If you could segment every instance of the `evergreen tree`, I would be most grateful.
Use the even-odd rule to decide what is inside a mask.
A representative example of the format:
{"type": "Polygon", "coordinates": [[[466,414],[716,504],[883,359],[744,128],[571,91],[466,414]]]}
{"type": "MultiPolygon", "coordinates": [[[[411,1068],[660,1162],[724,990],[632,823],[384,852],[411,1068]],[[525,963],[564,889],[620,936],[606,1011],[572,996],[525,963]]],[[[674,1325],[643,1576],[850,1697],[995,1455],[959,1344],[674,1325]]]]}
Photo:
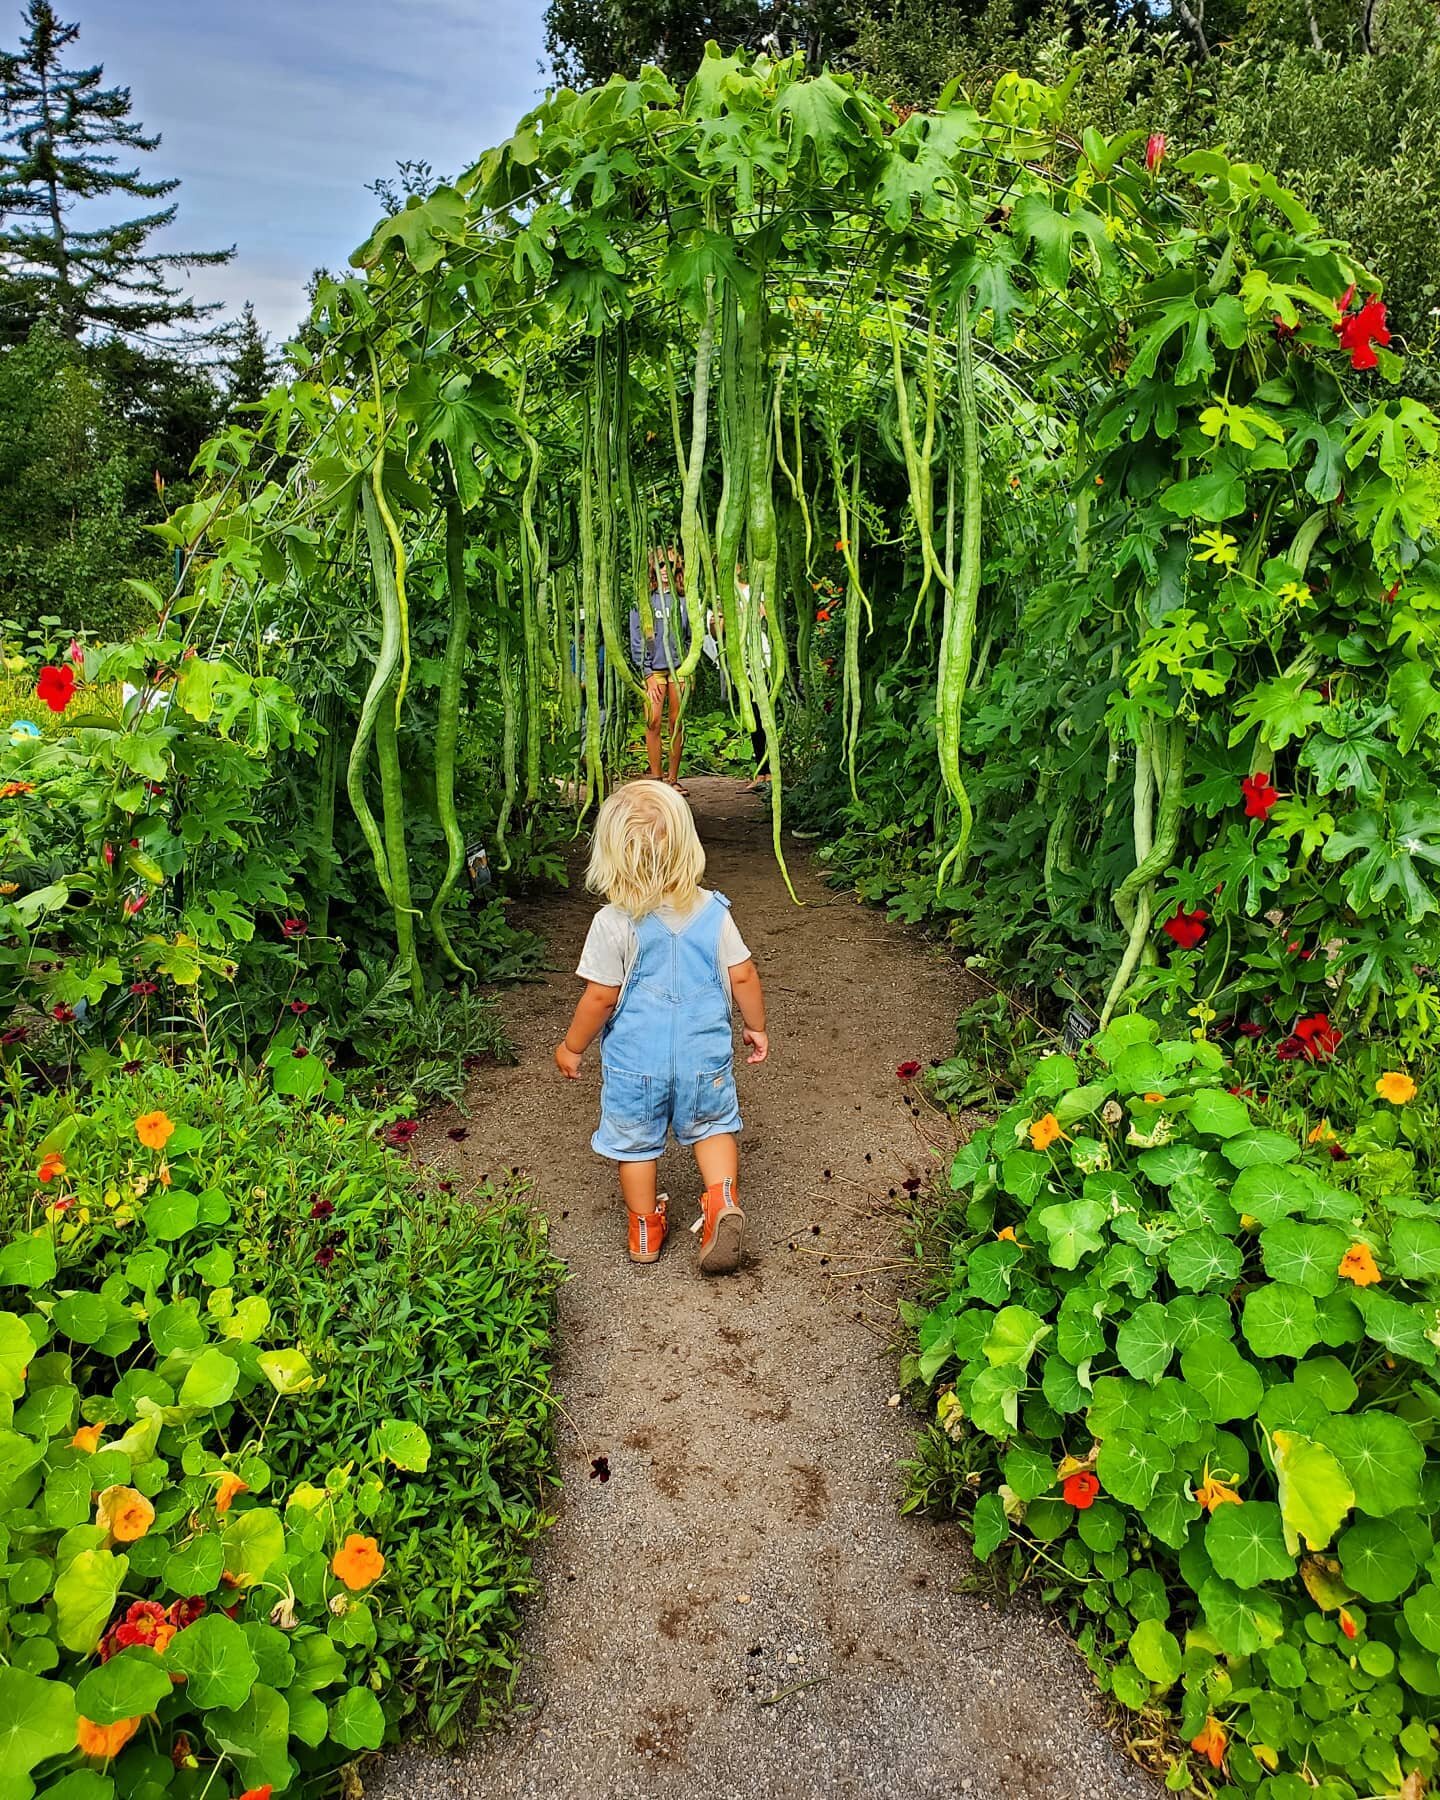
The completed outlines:
{"type": "Polygon", "coordinates": [[[70,218],[77,201],[167,201],[179,184],[173,179],[147,180],[121,160],[152,153],[161,142],[130,117],[131,95],[127,88],[103,86],[104,67],[67,68],[64,55],[78,40],[79,26],[60,22],[49,0],[27,0],[20,49],[0,56],[0,341],[22,342],[37,319],[49,317],[63,336],[139,334],[195,323],[214,310],[187,297],[171,281],[175,273],[226,262],[234,252],[162,253],[150,247],[153,236],[171,223],[177,210],[174,202],[112,224],[81,230],[70,218]]]}
{"type": "Polygon", "coordinates": [[[252,303],[246,302],[235,338],[233,351],[227,362],[226,403],[228,410],[260,401],[273,384],[273,365],[267,341],[258,323],[252,303]]]}

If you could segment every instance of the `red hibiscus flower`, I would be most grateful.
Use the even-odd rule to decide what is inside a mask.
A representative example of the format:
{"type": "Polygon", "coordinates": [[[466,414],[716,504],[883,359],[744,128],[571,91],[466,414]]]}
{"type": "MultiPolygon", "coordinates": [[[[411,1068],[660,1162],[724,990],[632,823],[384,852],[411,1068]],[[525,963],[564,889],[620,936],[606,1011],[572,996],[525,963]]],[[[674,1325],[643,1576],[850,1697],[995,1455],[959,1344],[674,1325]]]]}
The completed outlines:
{"type": "Polygon", "coordinates": [[[921,1072],[921,1062],[914,1060],[908,1060],[901,1063],[896,1070],[897,1079],[903,1082],[913,1081],[921,1072]]]}
{"type": "Polygon", "coordinates": [[[36,691],[38,699],[56,714],[64,713],[74,694],[76,683],[75,671],[71,665],[66,664],[61,666],[45,665],[39,672],[36,691]]]}
{"type": "Polygon", "coordinates": [[[391,1147],[400,1148],[409,1144],[419,1130],[419,1122],[413,1119],[404,1118],[393,1121],[383,1132],[384,1141],[391,1147]]]}
{"type": "Polygon", "coordinates": [[[1313,1062],[1327,1060],[1333,1056],[1341,1041],[1341,1034],[1324,1013],[1318,1013],[1298,1020],[1293,1034],[1301,1045],[1305,1056],[1313,1062]]]}
{"type": "Polygon", "coordinates": [[[1164,133],[1152,133],[1147,140],[1145,150],[1145,167],[1148,172],[1155,173],[1166,154],[1167,140],[1164,133]]]}
{"type": "Polygon", "coordinates": [[[1076,1510],[1084,1510],[1092,1506],[1100,1490],[1099,1480],[1091,1471],[1079,1471],[1067,1477],[1062,1487],[1062,1498],[1076,1510]]]}
{"type": "Polygon", "coordinates": [[[1353,370],[1364,370],[1376,367],[1378,362],[1374,344],[1388,345],[1392,339],[1387,326],[1385,304],[1375,295],[1371,295],[1358,312],[1352,315],[1344,314],[1334,328],[1341,348],[1350,353],[1353,370]]]}
{"type": "Polygon", "coordinates": [[[1244,799],[1246,816],[1265,821],[1280,797],[1278,791],[1272,786],[1269,773],[1257,772],[1241,780],[1240,787],[1244,799]]]}
{"type": "Polygon", "coordinates": [[[1177,908],[1175,915],[1163,922],[1162,928],[1179,948],[1188,949],[1196,947],[1206,935],[1206,922],[1210,915],[1203,909],[1188,911],[1182,908],[1177,908]]]}
{"type": "Polygon", "coordinates": [[[281,927],[283,936],[288,939],[298,939],[308,934],[308,924],[303,920],[296,918],[286,918],[282,923],[281,927]]]}

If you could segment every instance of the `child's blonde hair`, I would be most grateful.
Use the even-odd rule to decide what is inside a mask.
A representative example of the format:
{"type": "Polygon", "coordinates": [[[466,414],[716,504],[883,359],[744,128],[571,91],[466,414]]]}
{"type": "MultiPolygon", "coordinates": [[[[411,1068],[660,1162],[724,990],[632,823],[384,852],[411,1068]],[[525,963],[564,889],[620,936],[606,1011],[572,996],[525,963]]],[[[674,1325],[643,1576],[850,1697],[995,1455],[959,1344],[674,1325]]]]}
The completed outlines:
{"type": "Polygon", "coordinates": [[[674,788],[653,779],[641,779],[620,787],[602,804],[596,823],[586,878],[588,890],[601,894],[636,920],[644,917],[665,903],[684,913],[693,906],[706,861],[689,806],[674,788]]]}

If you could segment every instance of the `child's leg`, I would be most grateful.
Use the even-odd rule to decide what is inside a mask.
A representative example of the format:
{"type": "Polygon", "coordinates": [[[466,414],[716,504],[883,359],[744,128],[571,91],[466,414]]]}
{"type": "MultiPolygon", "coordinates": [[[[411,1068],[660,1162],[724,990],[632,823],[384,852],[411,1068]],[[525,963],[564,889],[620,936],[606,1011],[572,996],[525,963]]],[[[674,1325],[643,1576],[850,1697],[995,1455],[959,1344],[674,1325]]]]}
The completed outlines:
{"type": "Polygon", "coordinates": [[[618,1164],[620,1186],[626,1207],[630,1213],[644,1216],[653,1214],[656,1209],[657,1187],[657,1162],[622,1162],[618,1164]]]}
{"type": "Polygon", "coordinates": [[[723,1133],[700,1140],[693,1146],[697,1165],[705,1185],[701,1217],[697,1223],[700,1234],[698,1264],[703,1274],[727,1274],[737,1269],[743,1259],[745,1216],[738,1203],[738,1148],[735,1135],[723,1133]]]}

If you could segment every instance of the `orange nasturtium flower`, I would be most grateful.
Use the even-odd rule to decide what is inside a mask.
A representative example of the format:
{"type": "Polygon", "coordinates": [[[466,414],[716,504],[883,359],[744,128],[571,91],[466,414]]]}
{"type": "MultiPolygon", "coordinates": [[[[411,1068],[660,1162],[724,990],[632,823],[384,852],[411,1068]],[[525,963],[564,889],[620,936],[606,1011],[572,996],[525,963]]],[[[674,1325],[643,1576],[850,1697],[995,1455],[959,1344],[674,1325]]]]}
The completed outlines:
{"type": "Polygon", "coordinates": [[[134,1127],[142,1145],[153,1150],[163,1150],[173,1133],[176,1126],[162,1109],[138,1115],[134,1122],[134,1127]]]}
{"type": "Polygon", "coordinates": [[[1416,1082],[1404,1072],[1386,1072],[1376,1080],[1375,1091],[1380,1098],[1396,1105],[1403,1105],[1414,1099],[1417,1092],[1416,1082]]]}
{"type": "Polygon", "coordinates": [[[1145,1103],[1157,1105],[1163,1104],[1167,1096],[1157,1091],[1158,1092],[1146,1092],[1142,1097],[1145,1103]]]}
{"type": "Polygon", "coordinates": [[[350,1533],[332,1560],[332,1570],[350,1591],[358,1591],[372,1584],[384,1572],[385,1560],[374,1537],[350,1533]]]}
{"type": "Polygon", "coordinates": [[[62,1154],[52,1151],[43,1157],[36,1171],[36,1179],[43,1184],[47,1184],[66,1172],[67,1165],[62,1154]]]}
{"type": "Polygon", "coordinates": [[[1215,1769],[1221,1769],[1229,1737],[1220,1721],[1211,1714],[1206,1720],[1200,1731],[1191,1741],[1191,1748],[1208,1760],[1215,1769]]]}
{"type": "Polygon", "coordinates": [[[79,1427],[70,1440],[70,1447],[78,1448],[87,1453],[94,1453],[98,1448],[103,1432],[103,1425],[94,1424],[79,1427]]]}
{"type": "Polygon", "coordinates": [[[108,1760],[116,1756],[137,1732],[142,1721],[141,1716],[124,1719],[110,1725],[99,1725],[81,1715],[76,1717],[76,1746],[87,1756],[108,1760]]]}
{"type": "Polygon", "coordinates": [[[273,1784],[267,1783],[247,1790],[240,1796],[240,1800],[271,1800],[273,1784]]]}
{"type": "Polygon", "coordinates": [[[238,1494],[249,1491],[248,1484],[237,1475],[226,1471],[220,1477],[215,1498],[216,1513],[224,1514],[229,1511],[234,1499],[238,1494]]]}
{"type": "Polygon", "coordinates": [[[132,1542],[146,1535],[154,1521],[155,1510],[150,1501],[133,1488],[121,1485],[113,1485],[103,1490],[99,1496],[95,1522],[119,1542],[132,1542]]]}
{"type": "Polygon", "coordinates": [[[1350,1281],[1358,1287],[1362,1287],[1378,1283],[1382,1277],[1370,1247],[1364,1243],[1354,1242],[1342,1256],[1338,1268],[1339,1276],[1350,1281]]]}
{"type": "Polygon", "coordinates": [[[1220,1505],[1228,1503],[1243,1504],[1241,1497],[1234,1487],[1210,1475],[1208,1469],[1201,1484],[1195,1491],[1194,1499],[1212,1514],[1220,1505]]]}
{"type": "Polygon", "coordinates": [[[1324,1143],[1334,1140],[1335,1134],[1327,1117],[1322,1117],[1318,1122],[1307,1134],[1307,1142],[1311,1144],[1324,1143]]]}
{"type": "Polygon", "coordinates": [[[1040,1151],[1046,1150],[1058,1140],[1065,1140],[1066,1135],[1062,1130],[1054,1113],[1047,1113],[1029,1126],[1030,1141],[1033,1149],[1040,1151]]]}

